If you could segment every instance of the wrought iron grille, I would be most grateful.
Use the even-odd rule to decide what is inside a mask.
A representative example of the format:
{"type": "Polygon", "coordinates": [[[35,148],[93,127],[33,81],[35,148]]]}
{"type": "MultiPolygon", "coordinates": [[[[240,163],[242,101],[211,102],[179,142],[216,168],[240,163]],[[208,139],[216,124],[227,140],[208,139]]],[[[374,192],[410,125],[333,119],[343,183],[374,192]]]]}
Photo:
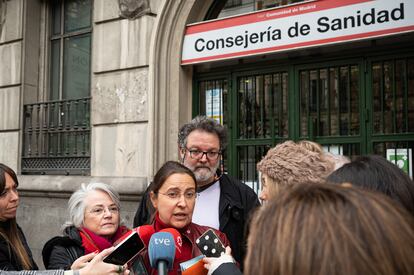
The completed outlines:
{"type": "Polygon", "coordinates": [[[89,174],[90,168],[90,98],[79,98],[81,99],[61,100],[37,103],[24,105],[24,142],[22,158],[22,173],[51,174],[89,174]]]}

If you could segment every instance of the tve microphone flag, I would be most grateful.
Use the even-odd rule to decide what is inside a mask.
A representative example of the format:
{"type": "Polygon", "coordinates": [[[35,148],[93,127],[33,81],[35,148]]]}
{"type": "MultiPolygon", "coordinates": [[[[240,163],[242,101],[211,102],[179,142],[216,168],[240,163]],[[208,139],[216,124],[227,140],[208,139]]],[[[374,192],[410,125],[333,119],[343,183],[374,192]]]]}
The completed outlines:
{"type": "Polygon", "coordinates": [[[172,234],[168,232],[157,232],[151,236],[148,248],[148,253],[151,267],[157,269],[159,275],[167,274],[167,270],[171,270],[173,266],[173,263],[175,255],[175,243],[174,238],[172,234]]]}
{"type": "Polygon", "coordinates": [[[174,228],[166,228],[159,231],[162,232],[168,232],[172,234],[174,239],[176,248],[175,259],[181,259],[182,249],[183,244],[181,234],[174,228]]]}

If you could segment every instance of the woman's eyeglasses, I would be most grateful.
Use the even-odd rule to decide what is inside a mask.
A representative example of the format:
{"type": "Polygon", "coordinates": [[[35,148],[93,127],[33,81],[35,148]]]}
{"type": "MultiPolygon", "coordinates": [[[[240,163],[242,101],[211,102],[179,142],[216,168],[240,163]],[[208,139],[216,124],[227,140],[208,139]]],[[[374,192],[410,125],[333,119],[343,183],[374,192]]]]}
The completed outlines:
{"type": "Polygon", "coordinates": [[[183,193],[182,193],[175,191],[171,191],[166,193],[158,192],[158,193],[162,195],[166,196],[173,200],[177,200],[181,198],[181,196],[185,196],[183,197],[187,200],[192,200],[196,198],[198,194],[197,192],[193,191],[187,191],[183,193]]]}
{"type": "Polygon", "coordinates": [[[109,207],[95,207],[93,208],[88,212],[91,213],[92,215],[99,216],[106,212],[104,211],[106,210],[113,214],[118,214],[119,212],[119,208],[116,206],[111,206],[109,207]]]}

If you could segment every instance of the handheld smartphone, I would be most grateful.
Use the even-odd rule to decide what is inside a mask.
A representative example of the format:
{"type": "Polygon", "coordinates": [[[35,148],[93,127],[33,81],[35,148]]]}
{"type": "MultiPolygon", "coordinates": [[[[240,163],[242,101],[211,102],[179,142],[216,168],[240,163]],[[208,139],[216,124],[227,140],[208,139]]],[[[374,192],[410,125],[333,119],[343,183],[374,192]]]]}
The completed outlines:
{"type": "Polygon", "coordinates": [[[225,254],[225,250],[224,246],[219,238],[212,229],[210,229],[205,232],[196,240],[196,244],[200,250],[202,254],[203,254],[207,257],[220,257],[224,252],[225,254]]]}
{"type": "Polygon", "coordinates": [[[119,265],[123,265],[130,261],[133,258],[145,247],[142,241],[136,231],[133,231],[130,235],[123,240],[116,246],[114,251],[103,259],[104,262],[119,265]]]}

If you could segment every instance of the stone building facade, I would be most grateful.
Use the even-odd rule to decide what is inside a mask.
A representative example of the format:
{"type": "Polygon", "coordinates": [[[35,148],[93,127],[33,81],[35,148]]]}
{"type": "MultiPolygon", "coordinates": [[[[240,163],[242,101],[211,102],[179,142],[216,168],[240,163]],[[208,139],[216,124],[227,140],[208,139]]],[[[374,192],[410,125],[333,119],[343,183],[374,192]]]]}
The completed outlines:
{"type": "Polygon", "coordinates": [[[48,238],[58,234],[66,216],[66,203],[70,194],[84,182],[100,181],[113,185],[122,196],[122,216],[126,224],[130,226],[142,193],[156,170],[165,160],[177,158],[176,138],[178,126],[191,117],[191,71],[180,67],[181,42],[186,23],[190,20],[196,20],[199,13],[212,1],[172,1],[156,0],[148,1],[148,8],[142,15],[125,18],[121,16],[120,2],[116,0],[93,0],[92,19],[90,106],[90,170],[80,174],[65,173],[22,173],[22,154],[24,139],[24,105],[48,101],[48,63],[50,47],[49,35],[50,1],[36,0],[1,0],[0,71],[0,162],[6,163],[19,173],[21,204],[18,211],[18,221],[26,234],[37,261],[41,263],[41,249],[48,238]]]}
{"type": "MultiPolygon", "coordinates": [[[[122,197],[122,216],[126,225],[130,225],[142,194],[158,167],[167,160],[177,160],[177,132],[179,127],[197,113],[206,114],[207,94],[215,89],[222,94],[224,114],[220,114],[230,131],[229,144],[224,163],[229,173],[258,189],[260,185],[255,165],[271,146],[288,139],[309,139],[320,143],[330,150],[353,157],[362,154],[373,153],[388,156],[389,152],[410,157],[405,171],[413,173],[411,156],[414,145],[414,43],[413,26],[391,35],[290,50],[182,66],[182,49],[188,24],[270,8],[326,3],[333,0],[298,1],[290,0],[56,0],[0,0],[0,161],[12,167],[19,173],[21,204],[18,211],[18,221],[25,232],[38,264],[42,263],[41,250],[46,240],[59,233],[66,216],[66,203],[71,193],[83,183],[100,181],[113,185],[122,197]],[[322,100],[328,93],[332,103],[328,108],[322,100]]],[[[411,20],[413,14],[406,10],[405,18],[411,20]]],[[[334,0],[339,4],[346,1],[334,0]]]]}

